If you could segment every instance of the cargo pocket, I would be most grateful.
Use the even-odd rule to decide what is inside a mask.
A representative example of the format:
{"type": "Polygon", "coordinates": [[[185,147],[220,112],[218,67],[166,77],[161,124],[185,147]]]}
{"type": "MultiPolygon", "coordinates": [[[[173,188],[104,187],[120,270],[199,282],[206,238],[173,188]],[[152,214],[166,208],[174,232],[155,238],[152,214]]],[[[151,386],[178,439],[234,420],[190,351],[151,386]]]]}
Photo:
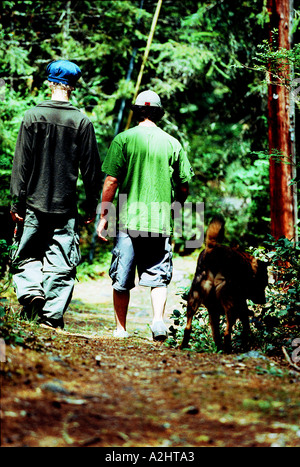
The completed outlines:
{"type": "Polygon", "coordinates": [[[119,248],[115,247],[112,251],[112,258],[111,265],[109,271],[109,275],[111,279],[115,282],[117,278],[117,273],[120,255],[120,251],[119,248]]]}
{"type": "Polygon", "coordinates": [[[73,267],[77,267],[81,260],[80,246],[80,242],[79,235],[76,233],[74,233],[73,240],[70,253],[70,265],[73,267]]]}
{"type": "Polygon", "coordinates": [[[173,254],[172,247],[171,243],[169,239],[166,239],[166,255],[167,259],[166,268],[166,282],[169,283],[171,282],[173,273],[173,254]]]}

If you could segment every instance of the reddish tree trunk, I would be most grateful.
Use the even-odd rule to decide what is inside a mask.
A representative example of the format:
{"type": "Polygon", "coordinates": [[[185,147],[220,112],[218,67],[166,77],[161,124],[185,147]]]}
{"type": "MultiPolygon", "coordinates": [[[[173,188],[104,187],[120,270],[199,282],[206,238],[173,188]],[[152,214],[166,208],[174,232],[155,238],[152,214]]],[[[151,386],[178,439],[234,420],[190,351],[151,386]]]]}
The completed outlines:
{"type": "MultiPolygon", "coordinates": [[[[270,157],[270,195],[271,217],[271,233],[275,239],[284,236],[290,239],[295,238],[296,210],[294,187],[290,185],[294,175],[294,168],[292,163],[294,147],[292,135],[293,123],[293,112],[291,111],[293,104],[290,100],[290,96],[288,88],[286,85],[291,73],[288,63],[283,66],[278,74],[269,73],[268,105],[269,133],[269,143],[270,155],[276,151],[284,156],[284,161],[279,162],[270,157]]],[[[268,0],[268,9],[270,17],[270,40],[272,45],[282,48],[290,49],[290,21],[291,11],[290,0],[268,0]],[[274,28],[278,29],[278,43],[274,44],[274,37],[272,37],[272,31],[274,28]]]]}

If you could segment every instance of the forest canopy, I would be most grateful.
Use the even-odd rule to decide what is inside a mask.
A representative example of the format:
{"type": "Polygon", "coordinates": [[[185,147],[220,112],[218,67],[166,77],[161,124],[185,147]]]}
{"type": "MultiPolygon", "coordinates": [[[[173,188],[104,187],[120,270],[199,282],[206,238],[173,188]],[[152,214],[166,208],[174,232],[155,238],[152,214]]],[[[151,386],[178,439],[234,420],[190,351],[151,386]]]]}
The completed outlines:
{"type": "MultiPolygon", "coordinates": [[[[266,71],[269,63],[265,43],[268,37],[268,14],[265,0],[246,0],[242,2],[208,1],[178,1],[164,0],[141,84],[141,90],[151,88],[160,95],[166,112],[160,126],[180,140],[187,152],[196,174],[190,188],[190,200],[205,202],[205,222],[218,211],[228,219],[227,232],[230,239],[253,245],[261,243],[270,229],[269,194],[269,169],[266,71]]],[[[83,76],[72,98],[72,103],[86,113],[95,127],[102,160],[116,132],[124,130],[137,79],[157,2],[153,0],[97,1],[56,1],[48,2],[38,1],[3,1],[0,5],[0,180],[0,203],[2,207],[10,206],[9,183],[15,144],[20,123],[27,109],[50,96],[46,81],[46,66],[53,60],[62,58],[74,61],[81,67],[83,76]],[[119,113],[123,102],[125,112],[119,113]]],[[[299,49],[297,43],[299,12],[293,11],[294,50],[293,61],[295,79],[299,74],[299,49]]],[[[80,207],[84,199],[82,184],[79,184],[80,207]]],[[[296,123],[300,111],[296,107],[296,123]]]]}

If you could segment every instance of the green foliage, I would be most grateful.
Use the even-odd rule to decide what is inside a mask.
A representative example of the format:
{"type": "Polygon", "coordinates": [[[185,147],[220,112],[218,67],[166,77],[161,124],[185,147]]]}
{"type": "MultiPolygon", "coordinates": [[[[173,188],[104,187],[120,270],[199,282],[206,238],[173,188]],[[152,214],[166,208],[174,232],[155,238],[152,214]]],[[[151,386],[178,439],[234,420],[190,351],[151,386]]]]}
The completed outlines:
{"type": "Polygon", "coordinates": [[[23,347],[33,349],[37,351],[44,349],[43,342],[39,338],[36,332],[37,325],[35,322],[27,323],[19,317],[19,311],[12,306],[6,305],[4,301],[0,301],[0,338],[3,339],[6,345],[23,347]]]}
{"type": "Polygon", "coordinates": [[[23,330],[17,325],[16,320],[11,318],[10,312],[10,308],[3,306],[0,302],[0,337],[4,340],[6,344],[15,345],[19,345],[24,346],[24,338],[25,334],[23,330]]]}
{"type": "Polygon", "coordinates": [[[266,39],[262,41],[262,43],[258,45],[258,50],[255,57],[255,61],[258,63],[257,68],[265,72],[269,72],[271,76],[271,80],[277,81],[278,77],[281,81],[281,84],[290,87],[292,80],[300,76],[300,44],[296,43],[291,49],[285,49],[276,45],[278,34],[278,30],[274,29],[272,33],[272,39],[273,43],[266,39]],[[287,72],[288,68],[293,69],[293,74],[287,72]]]}
{"type": "Polygon", "coordinates": [[[284,237],[275,242],[270,235],[270,240],[265,243],[265,257],[270,263],[270,270],[273,280],[269,285],[269,299],[268,304],[265,308],[265,319],[275,318],[279,323],[290,326],[295,326],[300,324],[300,244],[291,241],[284,237]]]}
{"type": "MultiPolygon", "coordinates": [[[[6,265],[11,251],[14,247],[10,245],[8,245],[6,240],[2,239],[0,239],[0,277],[1,279],[5,271],[5,267],[6,265]]],[[[2,287],[0,284],[0,294],[1,292],[2,287]]]]}
{"type": "MultiPolygon", "coordinates": [[[[207,310],[204,308],[200,308],[195,315],[193,321],[193,328],[191,334],[189,346],[191,351],[213,353],[217,351],[217,349],[214,343],[209,325],[209,318],[207,310]]],[[[169,329],[170,335],[166,343],[167,346],[176,347],[182,342],[186,321],[185,314],[178,310],[174,310],[170,318],[170,319],[174,320],[174,326],[172,325],[169,329]]]]}
{"type": "MultiPolygon", "coordinates": [[[[98,248],[96,251],[95,260],[91,263],[89,260],[88,256],[81,262],[77,269],[77,278],[80,282],[85,281],[91,279],[96,279],[100,277],[105,275],[109,269],[110,264],[111,260],[111,254],[106,250],[98,248]]],[[[113,247],[110,245],[110,249],[113,247]]]]}
{"type": "MultiPolygon", "coordinates": [[[[190,188],[191,200],[205,202],[206,221],[218,210],[229,219],[228,237],[241,243],[256,245],[261,242],[269,228],[268,160],[262,156],[267,145],[267,124],[266,115],[267,89],[262,72],[266,69],[266,61],[274,54],[274,60],[279,58],[266,42],[268,17],[265,6],[260,0],[237,2],[216,2],[187,0],[183,3],[164,1],[140,90],[151,87],[160,94],[166,111],[161,127],[179,139],[187,151],[196,174],[190,188]],[[260,61],[255,69],[255,59],[260,61]]],[[[110,0],[54,2],[13,0],[0,3],[0,78],[5,81],[4,100],[0,97],[0,205],[8,206],[10,202],[9,187],[11,167],[19,125],[26,110],[49,96],[45,80],[45,68],[52,59],[64,58],[76,61],[82,69],[83,76],[78,87],[72,96],[72,103],[85,112],[94,124],[102,160],[113,137],[122,98],[126,103],[120,129],[124,129],[150,27],[157,2],[153,0],[146,1],[141,12],[138,0],[114,1],[110,0]],[[135,49],[137,49],[131,80],[126,79],[130,60],[135,49]]],[[[295,45],[291,51],[280,51],[297,67],[299,56],[299,46],[295,45]]],[[[79,201],[80,207],[85,197],[81,180],[79,186],[79,201]]],[[[297,27],[299,14],[294,22],[297,27]]]]}
{"type": "Polygon", "coordinates": [[[10,198],[9,189],[12,164],[15,146],[20,125],[25,111],[30,107],[35,105],[45,97],[43,91],[36,95],[28,92],[27,90],[25,94],[11,90],[6,85],[5,96],[5,100],[0,102],[0,151],[1,155],[0,162],[0,183],[1,187],[0,192],[0,206],[8,206],[10,202],[10,198]]]}

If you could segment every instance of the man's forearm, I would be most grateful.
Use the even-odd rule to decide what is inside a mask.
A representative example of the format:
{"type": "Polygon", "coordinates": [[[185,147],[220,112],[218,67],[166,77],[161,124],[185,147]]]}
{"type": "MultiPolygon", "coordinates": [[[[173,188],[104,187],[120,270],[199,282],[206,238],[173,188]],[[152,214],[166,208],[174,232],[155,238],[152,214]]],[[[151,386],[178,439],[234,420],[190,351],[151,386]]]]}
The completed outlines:
{"type": "Polygon", "coordinates": [[[113,202],[118,186],[118,181],[115,177],[107,176],[105,180],[102,193],[101,212],[101,219],[107,216],[109,204],[113,202]]]}
{"type": "Polygon", "coordinates": [[[108,224],[107,219],[109,208],[113,201],[118,187],[118,181],[115,177],[107,176],[105,180],[102,193],[101,212],[100,216],[100,220],[97,227],[97,233],[99,238],[103,241],[107,241],[106,236],[104,232],[106,231],[108,224]]]}

